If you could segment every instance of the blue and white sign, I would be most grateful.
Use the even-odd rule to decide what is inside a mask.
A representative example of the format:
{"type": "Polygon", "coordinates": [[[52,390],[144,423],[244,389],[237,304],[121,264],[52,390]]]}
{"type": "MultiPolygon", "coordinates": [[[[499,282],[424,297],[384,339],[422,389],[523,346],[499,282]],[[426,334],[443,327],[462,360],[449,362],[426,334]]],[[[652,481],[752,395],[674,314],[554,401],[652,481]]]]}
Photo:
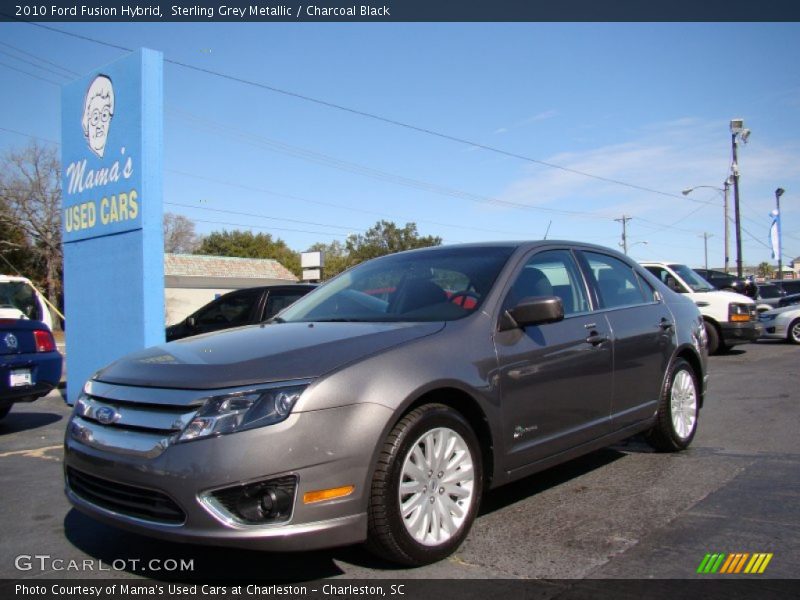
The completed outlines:
{"type": "Polygon", "coordinates": [[[162,195],[163,115],[163,57],[158,51],[141,49],[64,87],[62,99],[62,174],[65,305],[66,310],[67,398],[72,404],[88,378],[99,369],[130,352],[164,341],[164,322],[162,195]]]}

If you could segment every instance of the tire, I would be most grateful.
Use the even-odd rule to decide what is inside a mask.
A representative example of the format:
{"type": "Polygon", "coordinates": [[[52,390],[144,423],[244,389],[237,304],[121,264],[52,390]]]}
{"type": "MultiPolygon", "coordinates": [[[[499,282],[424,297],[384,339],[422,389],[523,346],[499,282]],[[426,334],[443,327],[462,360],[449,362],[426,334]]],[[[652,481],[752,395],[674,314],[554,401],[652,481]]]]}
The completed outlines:
{"type": "Polygon", "coordinates": [[[682,450],[688,447],[696,432],[699,413],[699,404],[700,396],[697,376],[691,366],[684,359],[676,359],[671,366],[663,387],[658,407],[655,426],[648,432],[647,439],[651,446],[661,452],[674,452],[682,450]]]}
{"type": "Polygon", "coordinates": [[[367,548],[372,552],[393,562],[411,566],[418,566],[438,561],[453,553],[465,539],[477,513],[483,489],[483,475],[480,446],[472,428],[460,413],[442,404],[427,404],[410,412],[399,421],[388,436],[381,451],[372,481],[368,513],[368,529],[367,548]],[[435,456],[443,446],[447,456],[435,456]]]}
{"type": "Polygon", "coordinates": [[[791,322],[787,330],[787,340],[795,344],[800,344],[800,317],[791,322]]]}
{"type": "Polygon", "coordinates": [[[0,420],[4,419],[8,414],[12,408],[13,404],[10,403],[5,405],[0,405],[0,420]]]}
{"type": "Polygon", "coordinates": [[[707,338],[707,346],[709,355],[716,354],[720,349],[720,335],[716,326],[708,321],[704,321],[707,338]]]}

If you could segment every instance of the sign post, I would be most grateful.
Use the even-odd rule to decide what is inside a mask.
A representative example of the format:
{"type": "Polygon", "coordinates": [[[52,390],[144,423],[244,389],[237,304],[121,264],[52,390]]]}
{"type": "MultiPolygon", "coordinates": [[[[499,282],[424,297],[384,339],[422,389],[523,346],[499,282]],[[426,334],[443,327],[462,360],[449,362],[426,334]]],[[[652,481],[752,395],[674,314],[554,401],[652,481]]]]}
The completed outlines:
{"type": "Polygon", "coordinates": [[[74,403],[86,380],[99,369],[128,353],[164,341],[164,294],[162,204],[163,96],[163,58],[160,52],[142,49],[65,86],[62,97],[62,164],[64,283],[66,316],[67,394],[68,403],[74,403]]]}

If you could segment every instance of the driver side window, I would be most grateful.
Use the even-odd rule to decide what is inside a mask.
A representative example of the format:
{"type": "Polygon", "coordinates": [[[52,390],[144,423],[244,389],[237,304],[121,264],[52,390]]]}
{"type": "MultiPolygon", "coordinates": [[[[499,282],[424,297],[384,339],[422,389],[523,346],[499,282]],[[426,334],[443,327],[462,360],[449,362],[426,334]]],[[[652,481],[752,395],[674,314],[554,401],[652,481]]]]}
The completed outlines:
{"type": "Polygon", "coordinates": [[[555,296],[561,298],[565,316],[589,311],[589,304],[581,276],[572,254],[567,250],[551,250],[538,253],[529,258],[512,285],[505,300],[503,307],[506,311],[518,304],[523,298],[541,296],[555,296]]]}

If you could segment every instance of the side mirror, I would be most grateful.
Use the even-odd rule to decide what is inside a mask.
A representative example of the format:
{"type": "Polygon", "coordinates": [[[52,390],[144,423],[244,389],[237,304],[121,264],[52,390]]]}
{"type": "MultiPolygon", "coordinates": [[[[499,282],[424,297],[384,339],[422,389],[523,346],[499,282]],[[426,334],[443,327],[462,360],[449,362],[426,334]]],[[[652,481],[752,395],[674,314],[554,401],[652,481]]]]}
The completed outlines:
{"type": "Polygon", "coordinates": [[[525,297],[515,306],[504,313],[500,329],[505,330],[560,321],[564,318],[563,304],[560,298],[553,296],[545,296],[541,297],[525,297]]]}
{"type": "Polygon", "coordinates": [[[194,316],[190,316],[186,318],[185,322],[187,327],[194,329],[196,326],[196,320],[194,316]]]}

